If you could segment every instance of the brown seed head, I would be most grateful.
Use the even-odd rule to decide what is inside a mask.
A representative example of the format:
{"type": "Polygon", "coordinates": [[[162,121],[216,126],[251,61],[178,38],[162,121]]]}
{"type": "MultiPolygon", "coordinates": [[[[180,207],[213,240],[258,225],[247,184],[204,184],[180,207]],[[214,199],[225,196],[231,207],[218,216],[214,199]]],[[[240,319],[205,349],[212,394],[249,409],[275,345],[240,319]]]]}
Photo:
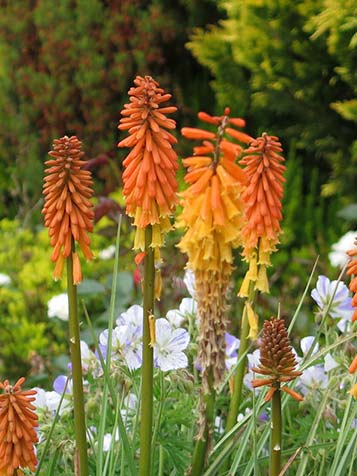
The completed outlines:
{"type": "Polygon", "coordinates": [[[253,387],[258,387],[264,385],[272,388],[267,395],[266,400],[268,401],[276,390],[281,389],[291,395],[298,400],[302,400],[302,397],[292,390],[285,386],[281,387],[279,386],[294,379],[303,373],[295,370],[297,363],[290,344],[286,327],[283,319],[273,318],[270,320],[265,320],[264,323],[260,346],[260,363],[259,367],[251,369],[254,371],[265,376],[265,379],[255,379],[252,383],[253,387]]]}
{"type": "Polygon", "coordinates": [[[0,388],[4,393],[0,395],[0,476],[13,476],[18,468],[28,468],[32,471],[36,470],[37,459],[34,450],[34,445],[38,440],[37,434],[35,429],[38,425],[38,418],[34,411],[36,408],[32,403],[35,399],[36,390],[22,391],[21,386],[26,379],[20,378],[13,387],[10,385],[8,379],[0,383],[0,388]]]}
{"type": "MultiPolygon", "coordinates": [[[[72,240],[77,241],[86,259],[92,259],[93,255],[90,246],[89,232],[93,231],[93,206],[89,199],[93,196],[91,172],[83,169],[85,163],[82,159],[81,143],[76,136],[69,137],[65,136],[60,139],[54,140],[53,150],[48,153],[52,158],[45,162],[46,166],[43,191],[45,202],[42,212],[45,218],[45,224],[49,229],[49,235],[51,239],[51,244],[54,248],[51,258],[56,264],[53,278],[57,279],[61,277],[64,260],[73,252],[72,245],[72,240]]],[[[75,284],[81,281],[80,263],[75,254],[74,259],[75,284]]]]}

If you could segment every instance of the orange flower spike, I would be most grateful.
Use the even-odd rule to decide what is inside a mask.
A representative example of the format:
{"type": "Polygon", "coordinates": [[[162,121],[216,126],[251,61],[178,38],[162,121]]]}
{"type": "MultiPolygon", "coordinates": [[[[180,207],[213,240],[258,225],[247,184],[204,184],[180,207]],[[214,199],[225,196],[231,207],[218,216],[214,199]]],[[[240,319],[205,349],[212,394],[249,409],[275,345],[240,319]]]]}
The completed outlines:
{"type": "MultiPolygon", "coordinates": [[[[178,167],[177,156],[172,147],[178,140],[165,129],[173,130],[176,126],[175,120],[165,117],[178,109],[173,106],[160,107],[162,103],[167,101],[171,98],[171,94],[166,94],[150,76],[137,76],[134,81],[135,86],[129,89],[130,103],[124,105],[118,129],[129,131],[129,137],[119,142],[118,147],[133,147],[123,162],[125,169],[123,175],[123,193],[126,203],[126,210],[128,215],[134,217],[134,225],[142,230],[149,225],[159,225],[161,232],[169,230],[168,218],[172,213],[177,201],[176,194],[177,190],[176,171],[178,167]]],[[[143,249],[143,235],[137,230],[135,242],[135,247],[143,249]]]]}
{"type": "Polygon", "coordinates": [[[242,231],[244,249],[242,254],[248,262],[254,261],[259,268],[255,279],[245,278],[238,294],[243,297],[248,295],[249,283],[254,283],[254,289],[264,292],[269,292],[266,269],[270,264],[270,254],[276,250],[276,246],[279,242],[279,235],[281,231],[280,222],[282,218],[282,199],[285,167],[282,163],[285,159],[277,153],[282,151],[281,145],[276,136],[268,136],[265,132],[262,136],[252,142],[249,148],[245,150],[243,159],[238,162],[245,166],[244,171],[248,178],[248,185],[242,196],[242,198],[246,205],[245,213],[246,221],[242,231]]]}
{"type": "Polygon", "coordinates": [[[4,393],[0,394],[0,475],[7,476],[12,476],[15,474],[22,474],[21,469],[27,468],[32,471],[36,471],[37,459],[34,449],[34,445],[38,440],[37,434],[35,429],[38,425],[38,417],[34,411],[36,408],[31,402],[35,401],[36,390],[22,391],[21,387],[25,380],[24,378],[20,378],[13,387],[10,385],[8,379],[0,383],[0,388],[4,393]]]}
{"type": "MultiPolygon", "coordinates": [[[[87,234],[93,230],[94,211],[90,199],[93,195],[91,174],[89,170],[84,170],[85,163],[82,159],[84,154],[81,150],[81,143],[75,136],[69,137],[65,136],[53,141],[53,150],[49,152],[51,159],[45,162],[46,167],[43,190],[45,201],[42,211],[45,220],[45,224],[49,229],[49,235],[51,239],[51,244],[54,248],[51,258],[56,264],[54,272],[54,280],[61,278],[63,270],[64,260],[69,257],[72,251],[72,242],[77,241],[86,259],[91,260],[93,256],[90,247],[90,240],[87,234]]],[[[81,275],[79,259],[78,258],[77,268],[79,272],[77,278],[81,275]]]]}
{"type": "Polygon", "coordinates": [[[216,135],[212,132],[211,132],[201,129],[195,128],[185,127],[181,129],[181,133],[183,137],[185,137],[189,139],[193,139],[200,140],[205,139],[214,140],[216,135]]]}
{"type": "MultiPolygon", "coordinates": [[[[349,289],[354,295],[352,299],[352,305],[355,309],[352,317],[352,321],[355,322],[357,319],[357,248],[347,251],[347,255],[352,258],[349,262],[347,266],[347,275],[354,276],[349,285],[349,289]]],[[[357,246],[357,237],[354,242],[354,245],[357,246]]]]}

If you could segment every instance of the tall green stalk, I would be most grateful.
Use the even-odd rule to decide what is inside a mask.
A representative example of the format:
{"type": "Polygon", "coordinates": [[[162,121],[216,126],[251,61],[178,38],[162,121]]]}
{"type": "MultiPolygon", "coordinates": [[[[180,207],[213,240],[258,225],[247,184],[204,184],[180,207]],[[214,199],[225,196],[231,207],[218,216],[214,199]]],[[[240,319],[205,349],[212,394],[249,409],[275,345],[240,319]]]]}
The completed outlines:
{"type": "Polygon", "coordinates": [[[140,447],[139,476],[150,476],[152,436],[153,408],[153,349],[150,343],[151,339],[150,335],[149,316],[153,315],[154,309],[154,285],[155,281],[154,250],[150,245],[152,241],[152,227],[148,226],[145,230],[145,252],[146,252],[144,264],[143,303],[143,352],[142,375],[141,409],[140,430],[140,447]]]}
{"type": "Polygon", "coordinates": [[[240,337],[240,344],[238,354],[238,362],[239,362],[236,373],[234,379],[233,393],[231,397],[230,405],[228,414],[227,418],[226,429],[226,433],[230,431],[233,427],[236,424],[241,400],[242,391],[244,374],[245,374],[246,360],[245,356],[247,352],[249,344],[248,333],[249,335],[249,325],[246,307],[244,307],[242,318],[241,332],[240,337]]]}
{"type": "Polygon", "coordinates": [[[216,393],[213,388],[213,384],[212,370],[209,377],[209,382],[210,393],[203,396],[203,402],[205,409],[205,426],[202,438],[198,439],[195,446],[192,458],[192,465],[189,471],[189,476],[201,476],[203,472],[205,466],[207,455],[208,446],[211,438],[211,432],[213,432],[214,414],[216,393]]]}
{"type": "Polygon", "coordinates": [[[281,469],[281,460],[282,426],[281,399],[281,392],[279,387],[274,393],[272,397],[272,406],[271,429],[270,452],[270,463],[269,476],[279,476],[281,469]]]}
{"type": "MultiPolygon", "coordinates": [[[[79,465],[79,476],[88,476],[88,461],[85,418],[82,371],[80,344],[80,335],[78,313],[77,286],[73,284],[73,265],[72,254],[67,259],[67,288],[69,308],[69,340],[72,369],[73,389],[74,415],[74,420],[76,444],[76,450],[78,455],[79,465]]],[[[72,242],[72,249],[74,249],[74,245],[72,242]]]]}

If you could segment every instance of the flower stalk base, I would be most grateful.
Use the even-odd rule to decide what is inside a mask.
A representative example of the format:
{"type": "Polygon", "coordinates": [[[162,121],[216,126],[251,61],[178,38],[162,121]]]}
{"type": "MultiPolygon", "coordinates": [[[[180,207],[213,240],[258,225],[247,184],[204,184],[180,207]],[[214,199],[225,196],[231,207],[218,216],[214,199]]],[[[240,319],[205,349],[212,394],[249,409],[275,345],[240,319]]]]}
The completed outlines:
{"type": "Polygon", "coordinates": [[[152,241],[152,227],[148,226],[145,230],[145,252],[143,294],[143,353],[142,376],[141,412],[140,435],[140,449],[139,476],[150,476],[153,411],[153,348],[151,344],[150,321],[150,316],[153,316],[154,306],[155,271],[154,262],[154,249],[151,245],[152,241]]]}
{"type": "MultiPolygon", "coordinates": [[[[67,286],[69,310],[69,336],[70,352],[72,367],[73,391],[74,413],[74,423],[75,429],[76,447],[79,463],[79,476],[88,476],[88,460],[86,434],[86,430],[83,387],[82,369],[80,343],[80,336],[78,315],[77,286],[73,284],[73,262],[71,253],[67,259],[67,286]]],[[[72,242],[72,249],[75,247],[72,242]]]]}

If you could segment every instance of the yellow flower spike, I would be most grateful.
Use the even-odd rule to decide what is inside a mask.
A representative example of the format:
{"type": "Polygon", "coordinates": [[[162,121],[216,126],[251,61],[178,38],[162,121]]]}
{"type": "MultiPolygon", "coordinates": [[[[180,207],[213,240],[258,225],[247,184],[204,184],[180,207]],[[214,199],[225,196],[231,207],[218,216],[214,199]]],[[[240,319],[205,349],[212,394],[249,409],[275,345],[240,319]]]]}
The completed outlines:
{"type": "Polygon", "coordinates": [[[251,340],[256,340],[258,333],[258,317],[256,313],[254,311],[250,303],[246,302],[245,306],[247,311],[247,315],[250,328],[248,338],[253,339],[251,340]]]}
{"type": "Polygon", "coordinates": [[[354,384],[350,390],[349,389],[349,393],[353,396],[353,398],[357,399],[357,383],[355,384],[354,384]]]}
{"type": "Polygon", "coordinates": [[[160,225],[153,225],[152,230],[152,239],[151,246],[154,248],[158,248],[162,246],[163,244],[162,231],[160,225]]]}
{"type": "Polygon", "coordinates": [[[133,248],[135,249],[133,250],[139,250],[144,251],[145,249],[145,229],[137,227],[135,233],[134,244],[133,248]]]}
{"type": "Polygon", "coordinates": [[[153,348],[156,342],[156,332],[155,323],[155,319],[154,315],[150,314],[148,317],[149,321],[150,341],[150,346],[153,348]]]}
{"type": "Polygon", "coordinates": [[[253,253],[251,258],[250,259],[249,264],[249,268],[247,274],[247,278],[251,281],[256,282],[258,278],[258,274],[257,257],[255,253],[253,253]]]}
{"type": "Polygon", "coordinates": [[[267,276],[266,266],[259,266],[259,268],[257,280],[255,284],[255,289],[260,291],[262,292],[269,293],[269,284],[267,276]]]}
{"type": "Polygon", "coordinates": [[[154,295],[155,299],[159,301],[160,299],[162,288],[162,281],[161,270],[156,269],[155,273],[154,290],[154,295]]]}
{"type": "Polygon", "coordinates": [[[182,212],[175,227],[185,227],[185,233],[178,245],[181,251],[188,254],[188,267],[195,273],[198,308],[200,319],[200,341],[199,360],[202,367],[202,379],[204,392],[209,393],[208,374],[214,368],[213,387],[217,387],[225,369],[224,341],[220,342],[225,328],[225,303],[227,290],[232,270],[232,248],[241,244],[241,231],[243,208],[241,193],[246,183],[246,175],[238,165],[234,164],[235,157],[242,151],[241,147],[231,142],[231,138],[225,139],[225,128],[230,124],[240,128],[245,124],[241,118],[231,118],[236,122],[231,122],[229,107],[225,109],[223,116],[211,116],[201,111],[198,116],[201,120],[217,126],[217,133],[207,132],[202,129],[184,128],[182,133],[186,138],[204,140],[203,144],[194,148],[194,155],[182,160],[184,165],[188,168],[185,180],[189,185],[188,189],[181,194],[182,212]]]}

